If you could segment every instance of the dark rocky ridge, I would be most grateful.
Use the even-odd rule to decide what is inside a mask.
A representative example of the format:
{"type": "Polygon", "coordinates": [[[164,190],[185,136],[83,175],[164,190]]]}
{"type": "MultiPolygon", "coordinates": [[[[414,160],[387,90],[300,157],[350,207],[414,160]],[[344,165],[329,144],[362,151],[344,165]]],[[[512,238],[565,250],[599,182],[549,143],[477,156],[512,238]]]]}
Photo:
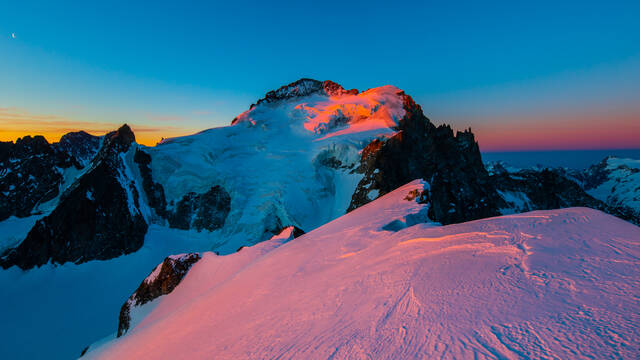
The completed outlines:
{"type": "Polygon", "coordinates": [[[82,168],[81,163],[72,155],[53,146],[42,136],[26,136],[14,142],[0,142],[0,221],[4,220],[11,216],[23,217],[30,216],[37,205],[53,199],[58,196],[63,179],[62,170],[75,166],[78,170],[82,168]]]}
{"type": "Polygon", "coordinates": [[[164,190],[161,184],[154,182],[150,165],[152,160],[151,156],[142,150],[136,148],[136,152],[134,156],[134,161],[138,166],[142,179],[143,188],[147,198],[148,205],[161,217],[166,218],[167,216],[167,211],[166,209],[167,205],[164,190]]]}
{"type": "Polygon", "coordinates": [[[505,210],[517,212],[523,212],[535,210],[544,210],[571,207],[587,207],[600,210],[640,226],[640,217],[633,209],[622,204],[609,204],[594,198],[585,191],[598,186],[607,179],[606,160],[584,171],[570,170],[560,168],[524,169],[514,172],[509,172],[501,163],[494,163],[490,165],[491,173],[490,178],[500,192],[507,192],[524,195],[522,205],[507,201],[505,210]]]}
{"type": "Polygon", "coordinates": [[[356,170],[365,174],[359,183],[347,211],[350,211],[415,179],[424,179],[431,185],[428,196],[430,204],[429,216],[432,220],[445,224],[461,222],[498,215],[501,201],[484,167],[478,146],[471,131],[459,132],[454,136],[452,129],[448,125],[434,126],[424,114],[420,106],[415,103],[410,96],[400,93],[406,114],[399,122],[396,134],[389,139],[372,141],[362,152],[361,166],[356,170]],[[378,192],[370,197],[370,191],[378,192]]]}
{"type": "Polygon", "coordinates": [[[61,196],[58,206],[46,217],[38,221],[18,247],[6,251],[0,260],[0,265],[4,268],[16,265],[25,270],[51,262],[61,264],[68,262],[80,263],[95,259],[108,259],[136,251],[142,246],[147,226],[139,210],[139,196],[131,179],[124,179],[124,164],[120,155],[128,150],[136,138],[129,126],[125,125],[118,130],[107,135],[102,148],[85,174],[74,182],[61,196]],[[128,203],[131,196],[134,204],[128,203]]]}
{"type": "Polygon", "coordinates": [[[141,283],[137,289],[122,306],[120,311],[117,338],[123,335],[129,330],[131,318],[130,316],[131,308],[137,306],[141,306],[161,296],[171,293],[178,285],[190,269],[201,257],[198,253],[192,253],[190,254],[166,257],[163,262],[141,283]]]}
{"type": "Polygon", "coordinates": [[[515,209],[521,212],[536,210],[563,208],[577,206],[584,206],[604,210],[606,206],[600,201],[595,199],[589,195],[575,182],[550,169],[544,169],[540,171],[532,170],[523,170],[513,174],[503,172],[492,175],[491,179],[500,191],[515,193],[519,192],[523,193],[530,202],[524,205],[525,207],[521,209],[515,209]]]}
{"type": "Polygon", "coordinates": [[[72,156],[82,164],[87,164],[92,160],[99,150],[102,142],[102,137],[91,135],[83,131],[79,131],[77,132],[71,132],[62,136],[59,142],[54,144],[55,147],[72,156]]]}

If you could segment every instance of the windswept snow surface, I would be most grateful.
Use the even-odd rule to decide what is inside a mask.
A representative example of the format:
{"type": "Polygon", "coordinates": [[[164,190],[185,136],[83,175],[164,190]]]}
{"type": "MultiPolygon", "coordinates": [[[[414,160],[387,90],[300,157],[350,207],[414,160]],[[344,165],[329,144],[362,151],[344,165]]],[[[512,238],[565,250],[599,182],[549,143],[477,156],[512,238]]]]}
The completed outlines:
{"type": "Polygon", "coordinates": [[[409,191],[426,186],[418,180],[294,240],[281,244],[268,241],[225,257],[206,252],[172,293],[159,299],[153,310],[124,337],[92,346],[88,358],[123,359],[205,358],[228,359],[290,359],[374,359],[453,358],[465,359],[572,358],[640,358],[640,227],[592,209],[575,208],[511,215],[440,227],[423,223],[390,231],[387,225],[424,212],[426,206],[404,199],[409,191]]]}
{"type": "Polygon", "coordinates": [[[194,135],[166,140],[157,146],[146,150],[152,157],[152,169],[154,180],[162,184],[169,204],[176,203],[188,192],[204,193],[214,185],[221,185],[231,196],[231,209],[221,233],[220,242],[211,246],[222,253],[231,253],[241,245],[249,245],[267,239],[272,235],[265,226],[279,222],[282,226],[295,225],[307,232],[344,214],[361,175],[352,171],[359,163],[361,150],[375,138],[388,136],[396,133],[393,129],[404,115],[403,102],[399,89],[392,86],[384,86],[353,95],[329,96],[317,93],[307,96],[260,104],[238,116],[235,125],[207,130],[194,135]]]}

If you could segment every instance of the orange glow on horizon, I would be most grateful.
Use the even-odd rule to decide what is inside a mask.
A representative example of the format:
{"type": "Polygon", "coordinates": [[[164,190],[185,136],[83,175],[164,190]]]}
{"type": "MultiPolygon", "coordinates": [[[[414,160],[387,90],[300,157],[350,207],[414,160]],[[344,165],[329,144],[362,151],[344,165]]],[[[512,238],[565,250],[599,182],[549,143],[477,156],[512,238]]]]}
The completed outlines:
{"type": "MultiPolygon", "coordinates": [[[[45,137],[49,143],[57,142],[64,134],[82,130],[93,135],[100,136],[118,129],[124,123],[80,120],[69,119],[61,116],[33,114],[24,109],[14,108],[0,108],[0,141],[15,141],[20,138],[28,135],[32,136],[41,135],[45,137]]],[[[196,133],[200,129],[195,129],[168,125],[164,126],[151,126],[129,123],[138,143],[149,146],[153,146],[163,138],[182,136],[196,133]]]]}
{"type": "Polygon", "coordinates": [[[533,115],[507,119],[498,119],[482,121],[471,127],[482,151],[575,150],[640,148],[640,112],[622,112],[620,113],[601,113],[537,116],[533,115]]]}
{"type": "MultiPolygon", "coordinates": [[[[482,151],[486,152],[503,151],[604,149],[640,148],[640,111],[620,111],[542,115],[538,114],[513,117],[499,117],[487,119],[455,119],[455,124],[470,124],[482,151]]],[[[43,135],[50,143],[59,141],[60,137],[69,132],[83,130],[93,135],[103,135],[120,127],[122,123],[111,123],[88,121],[75,121],[53,116],[34,116],[0,109],[0,141],[14,141],[18,138],[28,135],[43,135]]],[[[155,127],[143,125],[129,124],[134,132],[138,143],[149,146],[154,146],[163,138],[169,138],[193,134],[203,129],[196,129],[171,126],[161,126],[155,127]]],[[[364,115],[365,110],[356,106],[349,110],[357,114],[364,115]]],[[[434,119],[434,123],[452,122],[452,119],[434,119]]],[[[332,108],[322,110],[336,110],[332,108]]]]}
{"type": "MultiPolygon", "coordinates": [[[[46,131],[40,131],[36,130],[32,131],[26,130],[16,131],[0,129],[0,141],[10,141],[14,142],[19,138],[29,135],[29,136],[42,135],[50,143],[58,142],[63,135],[69,132],[78,131],[82,129],[67,129],[58,131],[54,130],[46,131]]],[[[148,146],[155,146],[163,138],[170,138],[193,134],[197,131],[183,130],[185,131],[166,131],[168,132],[156,131],[149,132],[141,131],[136,131],[136,126],[131,126],[136,138],[137,143],[148,146]]],[[[116,130],[119,126],[115,126],[107,131],[85,131],[92,135],[101,136],[111,131],[116,130]]]]}

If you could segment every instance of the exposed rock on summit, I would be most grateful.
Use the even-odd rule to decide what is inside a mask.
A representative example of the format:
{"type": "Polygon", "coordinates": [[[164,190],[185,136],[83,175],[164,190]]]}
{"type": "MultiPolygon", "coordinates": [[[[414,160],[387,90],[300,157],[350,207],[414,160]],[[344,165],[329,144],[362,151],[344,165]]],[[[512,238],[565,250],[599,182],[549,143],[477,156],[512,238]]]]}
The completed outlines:
{"type": "Polygon", "coordinates": [[[346,90],[340,85],[330,80],[322,81],[307,78],[303,78],[284,86],[283,86],[276,90],[270,91],[252,107],[264,103],[270,103],[292,98],[297,97],[302,97],[317,93],[322,93],[329,96],[338,96],[346,94],[350,94],[355,95],[359,93],[357,89],[346,90]]]}

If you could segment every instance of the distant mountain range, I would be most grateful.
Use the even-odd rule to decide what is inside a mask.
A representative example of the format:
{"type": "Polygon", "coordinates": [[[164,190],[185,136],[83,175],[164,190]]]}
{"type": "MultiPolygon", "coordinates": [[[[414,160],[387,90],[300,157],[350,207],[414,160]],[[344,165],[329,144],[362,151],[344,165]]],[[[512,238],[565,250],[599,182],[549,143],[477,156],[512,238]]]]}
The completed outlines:
{"type": "MultiPolygon", "coordinates": [[[[222,255],[235,253],[239,249],[266,241],[284,243],[342,217],[362,207],[419,179],[421,186],[409,196],[420,208],[419,212],[388,220],[384,231],[398,231],[417,224],[448,225],[521,212],[587,206],[640,225],[640,166],[638,161],[609,158],[583,172],[563,169],[512,169],[500,163],[483,164],[477,143],[471,130],[454,132],[448,125],[435,126],[408,94],[390,85],[362,91],[345,89],[335,82],[302,79],[270,92],[233,120],[230,126],[210,129],[188,136],[164,140],[153,148],[137,144],[133,131],[126,125],[100,137],[81,132],[66,134],[58,143],[50,144],[41,136],[25,137],[13,142],[0,142],[0,242],[0,265],[6,270],[43,268],[56,272],[50,264],[82,264],[96,260],[110,260],[116,266],[116,258],[142,251],[151,259],[173,255],[152,244],[167,236],[198,238],[198,244],[172,244],[170,248],[213,252],[222,255]],[[283,233],[294,229],[296,234],[276,241],[283,233]]],[[[123,306],[118,333],[123,334],[136,323],[127,313],[173,290],[201,255],[167,258],[157,270],[183,268],[179,276],[167,270],[158,285],[164,291],[140,285],[137,292],[107,294],[120,300],[130,296],[129,307],[123,306]],[[124,327],[121,322],[129,316],[131,325],[124,327]],[[184,258],[194,260],[188,265],[182,265],[184,258]]]]}
{"type": "Polygon", "coordinates": [[[582,170],[563,168],[551,168],[538,166],[525,169],[515,168],[503,162],[490,162],[486,164],[489,174],[496,184],[501,196],[507,201],[509,208],[516,212],[522,212],[531,210],[561,208],[573,206],[584,206],[601,210],[636,224],[640,226],[640,160],[618,158],[610,156],[600,162],[582,170]]]}

